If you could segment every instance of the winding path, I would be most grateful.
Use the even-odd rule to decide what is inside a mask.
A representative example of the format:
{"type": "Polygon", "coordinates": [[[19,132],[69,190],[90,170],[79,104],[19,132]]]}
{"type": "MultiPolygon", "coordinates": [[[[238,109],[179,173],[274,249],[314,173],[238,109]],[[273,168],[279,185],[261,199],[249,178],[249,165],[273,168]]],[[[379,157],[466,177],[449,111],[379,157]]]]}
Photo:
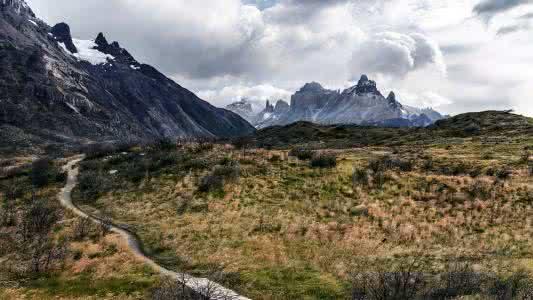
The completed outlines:
{"type": "MultiPolygon", "coordinates": [[[[213,300],[250,300],[250,299],[239,295],[235,292],[224,287],[206,278],[197,278],[184,273],[180,273],[169,270],[158,264],[154,260],[150,258],[143,252],[140,241],[134,234],[111,223],[111,231],[119,235],[126,240],[129,248],[138,258],[165,276],[172,278],[181,283],[185,283],[186,286],[195,292],[213,300]]],[[[85,158],[82,156],[78,156],[66,164],[62,169],[68,173],[68,178],[65,186],[58,195],[59,200],[64,207],[70,210],[78,216],[84,218],[88,218],[99,225],[103,221],[83,211],[73,204],[71,194],[78,182],[79,169],[76,165],[85,158]]]]}

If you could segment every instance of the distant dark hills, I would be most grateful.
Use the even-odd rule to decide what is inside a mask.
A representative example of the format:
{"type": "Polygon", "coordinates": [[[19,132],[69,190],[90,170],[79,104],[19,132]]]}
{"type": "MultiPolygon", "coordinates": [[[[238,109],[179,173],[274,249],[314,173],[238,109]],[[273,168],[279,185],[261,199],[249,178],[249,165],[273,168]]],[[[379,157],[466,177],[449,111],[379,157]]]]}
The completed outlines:
{"type": "Polygon", "coordinates": [[[258,144],[263,147],[279,147],[283,148],[301,146],[315,148],[345,148],[369,146],[384,146],[430,144],[441,144],[445,147],[471,140],[478,140],[483,143],[494,144],[513,143],[519,140],[529,142],[533,146],[533,119],[508,112],[494,111],[486,111],[463,114],[441,120],[427,127],[405,127],[401,128],[351,125],[323,125],[306,122],[298,122],[282,126],[274,126],[259,130],[255,136],[258,144]]]}
{"type": "Polygon", "coordinates": [[[233,137],[252,133],[255,129],[240,116],[230,111],[212,106],[150,66],[139,62],[117,42],[109,43],[102,33],[94,40],[78,40],[71,37],[69,25],[62,23],[51,27],[36,17],[28,5],[22,0],[2,0],[0,6],[0,134],[2,146],[13,146],[28,147],[45,144],[81,143],[91,141],[155,139],[181,137],[233,137]]]}
{"type": "Polygon", "coordinates": [[[280,99],[275,105],[268,102],[265,109],[258,114],[254,114],[250,103],[244,100],[231,104],[226,108],[241,115],[258,128],[264,128],[276,125],[285,125],[302,121],[320,124],[352,124],[391,127],[424,127],[432,124],[436,121],[445,117],[431,108],[420,109],[404,105],[397,101],[396,96],[392,91],[386,98],[377,88],[377,84],[363,74],[356,85],[341,92],[325,89],[318,83],[314,82],[306,84],[291,97],[290,104],[280,99]]]}

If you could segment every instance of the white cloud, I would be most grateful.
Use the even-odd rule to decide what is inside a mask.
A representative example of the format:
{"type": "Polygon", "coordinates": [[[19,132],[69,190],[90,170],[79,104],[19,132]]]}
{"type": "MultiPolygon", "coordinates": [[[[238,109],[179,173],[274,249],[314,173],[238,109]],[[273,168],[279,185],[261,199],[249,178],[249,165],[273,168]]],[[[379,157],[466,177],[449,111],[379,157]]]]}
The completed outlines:
{"type": "Polygon", "coordinates": [[[400,90],[396,92],[397,100],[404,104],[411,106],[423,108],[432,108],[437,109],[445,105],[449,105],[453,103],[453,101],[437,93],[430,91],[423,92],[419,94],[415,94],[405,90],[400,90]]]}
{"type": "Polygon", "coordinates": [[[359,46],[353,54],[352,61],[353,75],[356,76],[362,72],[373,74],[391,75],[399,77],[403,77],[412,71],[432,64],[445,75],[446,69],[441,51],[436,43],[425,36],[417,33],[413,34],[405,34],[394,32],[384,32],[372,36],[359,46]]]}
{"type": "Polygon", "coordinates": [[[249,86],[237,85],[224,87],[218,90],[204,90],[198,92],[199,97],[207,100],[217,105],[222,107],[245,98],[249,99],[258,106],[262,106],[266,100],[270,100],[274,102],[281,99],[289,102],[291,94],[291,92],[283,89],[277,88],[268,84],[261,84],[263,85],[249,86]]]}

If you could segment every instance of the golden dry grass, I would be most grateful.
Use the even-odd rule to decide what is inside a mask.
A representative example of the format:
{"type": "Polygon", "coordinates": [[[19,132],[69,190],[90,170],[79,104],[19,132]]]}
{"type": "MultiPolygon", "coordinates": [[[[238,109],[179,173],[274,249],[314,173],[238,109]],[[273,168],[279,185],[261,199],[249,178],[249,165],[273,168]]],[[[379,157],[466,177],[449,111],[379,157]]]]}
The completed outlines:
{"type": "Polygon", "coordinates": [[[325,294],[333,298],[345,295],[347,278],[353,258],[364,258],[376,265],[400,263],[403,259],[420,255],[427,258],[429,271],[441,270],[447,261],[463,259],[473,262],[483,271],[501,273],[522,267],[532,271],[533,241],[533,188],[524,168],[516,163],[523,145],[485,146],[473,143],[450,147],[402,148],[398,149],[376,148],[337,150],[338,164],[335,169],[319,170],[310,168],[307,162],[288,157],[287,151],[254,150],[244,157],[226,148],[215,149],[210,155],[240,159],[242,175],[239,182],[227,185],[223,193],[197,193],[196,181],[207,171],[190,172],[187,176],[161,175],[144,179],[139,185],[106,194],[93,207],[85,206],[97,213],[102,208],[117,221],[133,226],[155,257],[168,262],[175,268],[201,274],[211,264],[224,267],[225,271],[238,277],[236,288],[254,299],[272,299],[287,295],[302,298],[313,298],[325,294]],[[396,157],[415,159],[416,167],[411,171],[388,170],[384,173],[388,180],[382,187],[353,185],[351,178],[354,168],[365,168],[370,160],[393,152],[396,157]],[[493,176],[444,175],[434,171],[425,172],[419,167],[428,156],[443,165],[463,161],[485,170],[492,167],[510,167],[513,175],[507,180],[498,180],[493,176]],[[279,155],[283,161],[270,163],[272,155],[279,155]],[[493,153],[491,159],[483,158],[480,151],[493,153]],[[184,202],[188,203],[186,210],[177,212],[184,202]]]}

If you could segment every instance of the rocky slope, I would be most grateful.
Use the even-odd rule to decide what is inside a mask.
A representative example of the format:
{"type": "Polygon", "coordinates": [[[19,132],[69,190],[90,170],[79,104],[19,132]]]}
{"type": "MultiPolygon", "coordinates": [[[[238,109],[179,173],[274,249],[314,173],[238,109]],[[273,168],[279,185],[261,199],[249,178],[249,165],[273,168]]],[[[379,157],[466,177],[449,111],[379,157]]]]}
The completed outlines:
{"type": "Polygon", "coordinates": [[[275,109],[270,103],[251,123],[258,128],[263,128],[276,125],[285,125],[300,121],[304,121],[322,124],[353,124],[392,127],[425,127],[444,117],[439,113],[431,109],[421,109],[405,106],[398,102],[393,91],[385,98],[377,88],[376,82],[370,80],[364,74],[356,85],[341,92],[326,89],[316,82],[306,84],[292,96],[290,107],[285,101],[277,102],[282,107],[275,109]]]}
{"type": "Polygon", "coordinates": [[[252,103],[250,102],[245,98],[244,98],[240,100],[242,101],[235,102],[227,106],[226,109],[231,111],[239,115],[245,119],[249,122],[253,122],[254,118],[255,119],[256,115],[253,109],[252,103]]]}
{"type": "Polygon", "coordinates": [[[180,86],[152,67],[137,61],[116,42],[108,43],[102,33],[93,41],[73,39],[67,24],[61,24],[51,27],[38,19],[23,0],[0,0],[0,90],[0,124],[3,138],[29,144],[111,140],[150,139],[166,137],[187,137],[194,136],[217,137],[232,137],[251,133],[255,128],[235,113],[215,107],[200,99],[191,92],[180,86]]]}

